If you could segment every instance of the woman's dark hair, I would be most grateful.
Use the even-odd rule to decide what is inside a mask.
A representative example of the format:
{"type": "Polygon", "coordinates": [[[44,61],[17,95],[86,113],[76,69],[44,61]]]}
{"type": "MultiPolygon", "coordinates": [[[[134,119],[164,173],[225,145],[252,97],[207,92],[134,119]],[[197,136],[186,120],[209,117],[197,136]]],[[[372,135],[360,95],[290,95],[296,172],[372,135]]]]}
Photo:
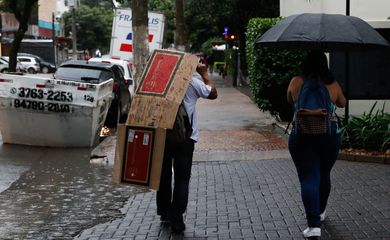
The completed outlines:
{"type": "Polygon", "coordinates": [[[326,55],[323,52],[314,50],[309,52],[306,58],[302,64],[302,74],[305,79],[321,79],[325,84],[329,84],[333,82],[334,80],[333,74],[330,71],[328,67],[328,63],[326,55]]]}

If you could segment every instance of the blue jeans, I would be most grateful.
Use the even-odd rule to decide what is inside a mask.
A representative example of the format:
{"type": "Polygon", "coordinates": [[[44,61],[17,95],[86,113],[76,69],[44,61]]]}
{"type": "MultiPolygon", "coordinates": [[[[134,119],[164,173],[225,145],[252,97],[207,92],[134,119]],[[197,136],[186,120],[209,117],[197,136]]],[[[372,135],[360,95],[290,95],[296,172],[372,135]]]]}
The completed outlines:
{"type": "Polygon", "coordinates": [[[330,193],[331,187],[330,172],[337,158],[341,142],[341,138],[339,133],[336,133],[336,126],[332,126],[332,132],[330,135],[314,136],[304,136],[296,134],[293,128],[289,138],[289,150],[297,171],[301,187],[301,195],[304,206],[309,227],[320,227],[320,215],[326,208],[328,198],[330,193]]]}
{"type": "Polygon", "coordinates": [[[189,138],[186,142],[179,145],[173,145],[167,141],[165,147],[162,169],[160,180],[160,184],[156,199],[157,207],[157,214],[166,216],[169,215],[177,216],[183,214],[187,208],[189,191],[189,183],[191,175],[192,162],[194,147],[194,141],[189,138]],[[174,176],[174,183],[173,196],[172,193],[172,166],[173,164],[174,176]]]}

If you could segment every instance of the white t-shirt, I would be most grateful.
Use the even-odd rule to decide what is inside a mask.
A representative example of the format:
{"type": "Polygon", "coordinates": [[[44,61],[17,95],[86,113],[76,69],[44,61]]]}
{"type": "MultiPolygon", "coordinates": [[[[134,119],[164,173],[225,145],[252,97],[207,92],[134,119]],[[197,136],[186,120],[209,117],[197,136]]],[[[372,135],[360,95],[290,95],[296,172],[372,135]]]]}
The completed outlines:
{"type": "Polygon", "coordinates": [[[196,103],[199,98],[207,98],[211,92],[212,87],[204,83],[201,76],[196,72],[195,72],[183,99],[184,105],[185,108],[189,117],[193,132],[192,131],[191,139],[192,139],[197,142],[199,138],[199,132],[197,124],[197,120],[196,109],[195,110],[196,103]]]}

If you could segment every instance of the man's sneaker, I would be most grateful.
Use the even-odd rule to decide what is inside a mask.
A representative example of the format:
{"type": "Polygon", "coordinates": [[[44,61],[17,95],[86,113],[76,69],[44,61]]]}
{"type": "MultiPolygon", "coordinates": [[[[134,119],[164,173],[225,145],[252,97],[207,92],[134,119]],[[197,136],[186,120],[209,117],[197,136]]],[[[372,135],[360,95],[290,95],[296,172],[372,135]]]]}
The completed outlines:
{"type": "Polygon", "coordinates": [[[182,233],[185,229],[186,227],[183,220],[182,214],[178,215],[170,215],[169,220],[171,224],[171,228],[173,232],[178,233],[182,233]]]}
{"type": "Polygon", "coordinates": [[[320,237],[321,235],[321,228],[317,227],[314,227],[312,228],[309,227],[303,231],[303,235],[305,238],[314,237],[320,237]]]}
{"type": "Polygon", "coordinates": [[[160,215],[160,221],[164,222],[169,221],[168,213],[164,211],[157,211],[157,215],[160,215]]]}
{"type": "Polygon", "coordinates": [[[324,212],[320,214],[320,220],[321,222],[325,220],[326,214],[326,210],[324,210],[324,212]]]}

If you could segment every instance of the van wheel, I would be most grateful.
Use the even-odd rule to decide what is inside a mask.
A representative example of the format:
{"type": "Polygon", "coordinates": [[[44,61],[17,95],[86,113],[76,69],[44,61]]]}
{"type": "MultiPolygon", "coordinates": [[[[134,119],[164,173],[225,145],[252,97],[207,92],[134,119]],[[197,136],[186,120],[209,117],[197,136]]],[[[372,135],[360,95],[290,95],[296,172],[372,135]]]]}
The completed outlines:
{"type": "Polygon", "coordinates": [[[121,113],[119,114],[119,118],[118,122],[121,123],[125,123],[127,119],[128,113],[121,113]]]}
{"type": "Polygon", "coordinates": [[[48,67],[43,67],[41,71],[43,72],[41,73],[45,73],[45,74],[49,72],[49,71],[48,67]]]}
{"type": "Polygon", "coordinates": [[[129,97],[129,103],[127,109],[126,107],[126,112],[122,113],[119,119],[120,124],[121,123],[125,123],[127,121],[128,115],[130,111],[131,101],[131,97],[129,97]]]}
{"type": "Polygon", "coordinates": [[[28,73],[33,74],[37,73],[36,72],[33,68],[29,68],[28,71],[28,73]]]}
{"type": "Polygon", "coordinates": [[[119,115],[120,109],[119,111],[119,106],[117,100],[113,100],[107,114],[106,120],[104,125],[109,128],[116,128],[118,121],[119,115]]]}

